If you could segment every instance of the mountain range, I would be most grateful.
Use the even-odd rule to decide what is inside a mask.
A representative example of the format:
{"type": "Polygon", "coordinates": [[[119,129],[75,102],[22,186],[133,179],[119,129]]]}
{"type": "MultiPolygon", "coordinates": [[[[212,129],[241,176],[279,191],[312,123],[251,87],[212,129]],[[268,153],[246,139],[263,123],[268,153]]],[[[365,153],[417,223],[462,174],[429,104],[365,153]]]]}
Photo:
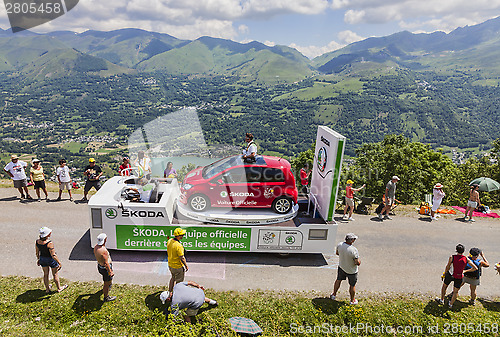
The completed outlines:
{"type": "Polygon", "coordinates": [[[124,73],[159,71],[174,75],[198,74],[217,75],[237,75],[245,78],[269,81],[296,81],[317,74],[339,74],[352,72],[358,65],[377,67],[381,65],[419,70],[432,69],[484,69],[496,75],[500,72],[500,16],[477,25],[458,28],[447,34],[443,32],[415,34],[405,31],[383,37],[374,37],[353,43],[341,49],[327,53],[310,60],[294,48],[278,45],[272,47],[256,41],[245,43],[210,37],[201,37],[195,40],[181,40],[170,35],[129,28],[105,32],[90,30],[82,33],[59,31],[43,34],[38,34],[28,31],[13,34],[11,30],[0,30],[0,71],[18,71],[30,78],[41,80],[47,77],[65,76],[81,72],[105,75],[124,73]]]}

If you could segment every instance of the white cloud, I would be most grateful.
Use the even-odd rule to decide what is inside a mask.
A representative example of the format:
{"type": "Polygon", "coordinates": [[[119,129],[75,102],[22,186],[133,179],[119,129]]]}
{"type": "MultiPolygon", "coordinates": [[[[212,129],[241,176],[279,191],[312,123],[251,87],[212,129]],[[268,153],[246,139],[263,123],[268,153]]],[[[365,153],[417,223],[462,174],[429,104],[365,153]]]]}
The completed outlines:
{"type": "Polygon", "coordinates": [[[335,42],[337,41],[331,41],[328,45],[324,46],[313,46],[315,45],[307,46],[300,46],[294,43],[290,44],[289,47],[297,49],[300,52],[307,57],[311,59],[318,56],[328,52],[330,52],[341,48],[345,45],[335,42]]]}
{"type": "Polygon", "coordinates": [[[353,32],[349,30],[345,30],[338,33],[338,35],[337,35],[340,42],[347,45],[361,40],[365,39],[364,37],[360,36],[354,32],[353,32]]]}
{"type": "Polygon", "coordinates": [[[248,26],[243,24],[238,26],[238,32],[242,34],[248,34],[250,30],[248,26]]]}
{"type": "Polygon", "coordinates": [[[275,42],[266,40],[264,43],[266,46],[272,47],[276,45],[276,44],[275,42]]]}

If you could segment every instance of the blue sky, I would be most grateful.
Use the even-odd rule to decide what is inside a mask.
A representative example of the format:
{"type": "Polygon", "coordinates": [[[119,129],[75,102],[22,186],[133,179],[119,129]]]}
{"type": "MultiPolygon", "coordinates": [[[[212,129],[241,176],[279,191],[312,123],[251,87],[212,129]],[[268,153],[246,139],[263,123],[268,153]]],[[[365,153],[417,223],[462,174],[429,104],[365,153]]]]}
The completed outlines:
{"type": "MultiPolygon", "coordinates": [[[[308,57],[314,57],[328,51],[334,50],[353,42],[373,36],[383,36],[405,30],[417,33],[440,30],[447,32],[461,26],[477,24],[500,15],[500,0],[326,0],[80,0],[77,6],[66,15],[31,30],[38,32],[45,32],[59,30],[70,30],[80,32],[90,29],[99,30],[110,30],[124,28],[137,28],[165,33],[184,39],[195,39],[201,36],[210,36],[229,39],[240,42],[256,40],[270,45],[279,44],[296,48],[308,57]]],[[[10,28],[5,8],[0,4],[0,27],[4,29],[10,28]]]]}

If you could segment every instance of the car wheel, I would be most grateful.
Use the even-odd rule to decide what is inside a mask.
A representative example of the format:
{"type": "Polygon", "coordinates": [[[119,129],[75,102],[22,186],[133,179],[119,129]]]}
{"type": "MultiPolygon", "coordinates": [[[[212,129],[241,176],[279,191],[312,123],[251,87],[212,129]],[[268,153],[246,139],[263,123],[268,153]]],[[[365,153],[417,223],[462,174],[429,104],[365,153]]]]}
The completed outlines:
{"type": "Polygon", "coordinates": [[[210,202],[208,198],[204,195],[200,194],[196,194],[190,198],[188,203],[192,210],[196,211],[197,212],[202,212],[208,209],[210,205],[210,202]]]}
{"type": "Polygon", "coordinates": [[[287,213],[291,210],[292,206],[292,202],[291,199],[285,196],[281,196],[279,197],[273,201],[272,208],[275,212],[279,214],[283,214],[287,213]]]}

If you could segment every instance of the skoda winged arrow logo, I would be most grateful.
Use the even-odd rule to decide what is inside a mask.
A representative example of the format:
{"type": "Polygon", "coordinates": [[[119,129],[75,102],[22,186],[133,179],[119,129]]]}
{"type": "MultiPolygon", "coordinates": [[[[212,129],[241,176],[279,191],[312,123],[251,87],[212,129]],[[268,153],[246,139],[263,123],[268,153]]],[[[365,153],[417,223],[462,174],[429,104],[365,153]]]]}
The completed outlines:
{"type": "Polygon", "coordinates": [[[109,209],[106,209],[105,214],[107,218],[112,219],[116,218],[118,213],[115,209],[111,208],[107,208],[109,209]]]}

